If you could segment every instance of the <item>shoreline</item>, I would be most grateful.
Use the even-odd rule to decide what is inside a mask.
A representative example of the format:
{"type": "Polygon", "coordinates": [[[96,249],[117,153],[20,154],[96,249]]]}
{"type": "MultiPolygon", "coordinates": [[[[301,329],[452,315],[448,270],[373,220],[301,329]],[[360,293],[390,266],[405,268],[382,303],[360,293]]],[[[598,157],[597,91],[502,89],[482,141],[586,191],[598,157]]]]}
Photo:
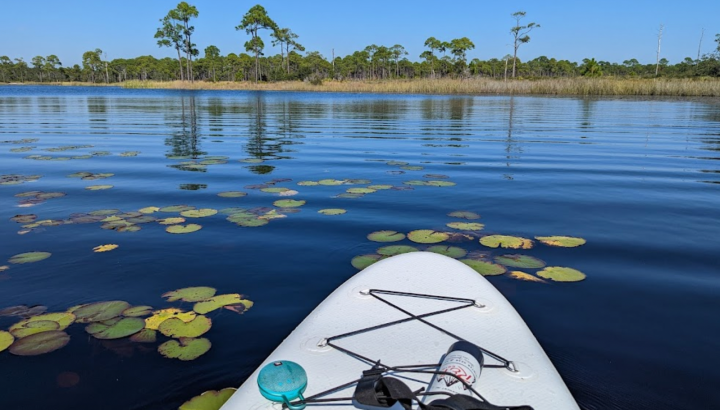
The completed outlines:
{"type": "Polygon", "coordinates": [[[77,82],[43,83],[34,82],[1,84],[10,85],[90,86],[101,87],[112,86],[130,89],[218,90],[271,91],[292,91],[342,93],[461,95],[556,95],[579,96],[658,96],[681,97],[720,97],[720,79],[701,78],[695,79],[666,79],[587,78],[575,77],[574,78],[501,80],[482,78],[460,79],[369,80],[327,80],[318,85],[300,81],[286,81],[261,83],[220,81],[216,82],[200,81],[191,82],[183,81],[147,81],[131,80],[119,83],[93,83],[77,82]]]}

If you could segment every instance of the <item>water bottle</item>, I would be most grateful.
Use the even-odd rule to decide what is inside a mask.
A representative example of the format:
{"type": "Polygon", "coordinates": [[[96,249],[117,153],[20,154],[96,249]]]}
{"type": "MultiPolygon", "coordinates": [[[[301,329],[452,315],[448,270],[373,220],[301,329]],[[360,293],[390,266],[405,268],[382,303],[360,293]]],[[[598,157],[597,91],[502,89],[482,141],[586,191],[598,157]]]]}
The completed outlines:
{"type": "MultiPolygon", "coordinates": [[[[480,376],[484,359],[482,352],[479,347],[472,343],[465,341],[458,341],[451,345],[440,366],[439,371],[445,373],[453,373],[458,378],[443,374],[438,374],[434,375],[426,392],[429,393],[445,393],[453,395],[460,394],[472,396],[473,392],[457,379],[461,379],[471,387],[480,376]]],[[[448,396],[445,394],[439,395],[426,395],[424,401],[428,402],[435,398],[443,398],[448,396]]]]}
{"type": "Polygon", "coordinates": [[[307,375],[305,371],[301,366],[294,362],[288,361],[275,361],[264,366],[259,373],[257,381],[260,392],[264,397],[271,401],[283,403],[291,410],[301,410],[305,408],[305,404],[295,405],[291,405],[290,402],[298,399],[304,401],[303,393],[307,386],[307,375]]]}

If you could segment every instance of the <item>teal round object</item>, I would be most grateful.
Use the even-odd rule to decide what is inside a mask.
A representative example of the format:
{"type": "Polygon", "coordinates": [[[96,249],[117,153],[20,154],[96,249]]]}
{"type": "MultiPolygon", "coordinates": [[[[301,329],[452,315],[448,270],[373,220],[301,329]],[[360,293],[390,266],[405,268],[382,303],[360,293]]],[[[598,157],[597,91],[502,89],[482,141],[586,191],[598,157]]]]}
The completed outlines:
{"type": "Polygon", "coordinates": [[[276,361],[266,365],[261,369],[257,380],[260,392],[265,398],[272,401],[285,403],[288,408],[292,410],[300,410],[305,408],[305,404],[297,405],[291,405],[290,402],[294,400],[304,400],[302,394],[305,390],[307,386],[307,375],[304,369],[296,363],[291,361],[276,361]]]}

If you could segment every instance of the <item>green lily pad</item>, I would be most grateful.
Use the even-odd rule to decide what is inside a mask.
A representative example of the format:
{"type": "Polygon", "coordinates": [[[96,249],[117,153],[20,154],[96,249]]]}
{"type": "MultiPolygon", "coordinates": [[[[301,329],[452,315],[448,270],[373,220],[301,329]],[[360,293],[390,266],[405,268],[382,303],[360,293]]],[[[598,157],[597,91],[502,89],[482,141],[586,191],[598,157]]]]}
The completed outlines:
{"type": "Polygon", "coordinates": [[[525,238],[512,236],[500,235],[489,235],[491,236],[486,236],[480,239],[480,243],[485,246],[493,248],[498,248],[498,247],[514,249],[528,249],[532,248],[533,244],[531,240],[525,238]]]}
{"type": "MultiPolygon", "coordinates": [[[[264,214],[257,217],[259,219],[263,219],[267,220],[283,218],[284,218],[288,216],[283,213],[279,213],[277,210],[273,209],[274,210],[269,211],[264,214]]],[[[287,212],[287,210],[283,208],[282,212],[287,212]]],[[[292,211],[296,210],[291,208],[292,211]]]]}
{"type": "Polygon", "coordinates": [[[161,296],[169,302],[180,300],[187,302],[196,302],[206,300],[214,296],[216,292],[216,288],[200,286],[202,287],[189,287],[167,292],[161,296]]]}
{"type": "Polygon", "coordinates": [[[152,312],[152,306],[140,305],[142,306],[136,306],[125,309],[122,313],[122,316],[131,317],[140,317],[150,315],[152,312]]]}
{"type": "Polygon", "coordinates": [[[542,268],[546,266],[545,262],[539,259],[530,256],[524,255],[514,254],[512,255],[504,255],[495,257],[494,259],[496,263],[501,264],[505,266],[530,269],[537,269],[542,268]]]}
{"type": "Polygon", "coordinates": [[[151,214],[159,211],[160,209],[160,208],[153,206],[149,206],[151,207],[146,207],[138,210],[138,212],[142,213],[143,214],[151,214]]]}
{"type": "Polygon", "coordinates": [[[262,226],[268,224],[268,219],[263,219],[256,217],[252,217],[250,218],[246,217],[244,218],[236,218],[232,220],[236,225],[244,227],[257,227],[262,226]]]}
{"type": "Polygon", "coordinates": [[[227,191],[218,193],[219,198],[220,197],[229,198],[236,198],[243,197],[247,195],[247,193],[239,191],[227,191]]]}
{"type": "Polygon", "coordinates": [[[391,161],[386,162],[387,165],[396,166],[404,166],[409,164],[407,162],[391,160],[391,161]]]}
{"type": "Polygon", "coordinates": [[[315,186],[319,185],[319,183],[315,181],[301,181],[297,183],[297,185],[302,186],[315,186]]]}
{"type": "Polygon", "coordinates": [[[28,253],[23,253],[12,256],[9,260],[10,263],[15,264],[21,264],[38,262],[43,260],[49,258],[52,254],[48,252],[26,252],[28,253]]]}
{"type": "Polygon", "coordinates": [[[148,215],[143,215],[143,216],[128,218],[127,221],[133,224],[142,224],[152,222],[156,220],[156,218],[148,215]]]}
{"type": "Polygon", "coordinates": [[[529,281],[543,283],[548,283],[544,280],[527,273],[519,271],[513,271],[508,273],[509,276],[515,279],[526,281],[529,281]]]}
{"type": "Polygon", "coordinates": [[[145,328],[131,336],[130,339],[131,341],[139,343],[152,343],[156,342],[157,335],[157,331],[155,330],[145,328]]]}
{"type": "Polygon", "coordinates": [[[352,266],[360,270],[364,269],[369,266],[380,260],[385,258],[384,256],[375,254],[369,254],[365,255],[361,255],[354,257],[351,261],[352,266]]]}
{"type": "Polygon", "coordinates": [[[372,193],[376,192],[376,190],[369,188],[350,188],[345,191],[352,194],[365,194],[372,193]]]}
{"type": "Polygon", "coordinates": [[[391,245],[385,246],[377,249],[377,253],[384,256],[392,256],[407,253],[420,251],[418,249],[412,246],[404,245],[391,245]]]}
{"type": "Polygon", "coordinates": [[[218,295],[204,301],[195,303],[193,310],[199,314],[205,314],[227,305],[244,304],[247,310],[253,306],[253,302],[243,298],[243,295],[237,294],[224,294],[222,295],[218,295]]]}
{"type": "Polygon", "coordinates": [[[467,252],[465,249],[457,247],[452,246],[438,245],[434,245],[434,246],[427,248],[426,251],[441,254],[453,258],[458,259],[466,256],[467,252]]]}
{"type": "Polygon", "coordinates": [[[132,317],[121,318],[117,317],[106,321],[90,323],[86,328],[86,332],[98,339],[107,340],[117,339],[130,336],[142,330],[145,326],[145,322],[142,318],[132,317]]]}
{"type": "Polygon", "coordinates": [[[388,230],[379,231],[373,232],[367,235],[367,239],[376,242],[396,242],[405,239],[405,234],[399,232],[388,230]]]}
{"type": "Polygon", "coordinates": [[[217,214],[218,211],[214,209],[207,208],[203,208],[201,209],[189,210],[181,212],[180,214],[184,217],[199,218],[211,216],[217,214]]]}
{"type": "Polygon", "coordinates": [[[374,190],[387,190],[392,188],[394,186],[387,184],[379,184],[377,185],[371,185],[367,187],[374,190]]]}
{"type": "Polygon", "coordinates": [[[158,223],[162,225],[171,225],[178,224],[182,223],[186,221],[185,218],[179,217],[169,217],[171,218],[166,218],[157,220],[158,223]]]}
{"type": "Polygon", "coordinates": [[[484,224],[477,223],[471,222],[452,222],[445,224],[449,227],[460,230],[465,230],[478,231],[483,229],[484,228],[484,224]]]}
{"type": "Polygon", "coordinates": [[[373,181],[366,179],[347,179],[346,181],[345,179],[345,184],[356,185],[362,185],[369,184],[373,181]]]}
{"type": "Polygon", "coordinates": [[[182,205],[173,205],[175,206],[170,206],[164,207],[159,209],[160,212],[171,213],[179,213],[184,211],[196,209],[195,208],[194,206],[182,205]]]}
{"type": "Polygon", "coordinates": [[[29,223],[34,221],[37,219],[37,215],[33,214],[23,214],[25,215],[20,214],[10,218],[11,221],[18,223],[29,223]]]}
{"type": "Polygon", "coordinates": [[[141,227],[133,224],[127,224],[129,225],[120,226],[115,229],[116,232],[136,232],[142,229],[141,227]]]}
{"type": "Polygon", "coordinates": [[[185,225],[172,225],[167,227],[166,232],[173,234],[185,234],[195,232],[201,229],[203,226],[196,224],[189,224],[185,225]]]}
{"type": "Polygon", "coordinates": [[[185,322],[188,322],[192,320],[196,317],[196,313],[194,311],[184,312],[183,310],[176,308],[168,308],[154,311],[152,316],[145,318],[145,326],[147,329],[156,330],[159,328],[160,324],[166,320],[173,318],[178,318],[185,322]]]}
{"type": "Polygon", "coordinates": [[[9,351],[11,354],[21,356],[33,356],[48,353],[59,349],[65,346],[70,340],[70,336],[62,330],[53,330],[39,333],[17,340],[10,346],[9,351]]]}
{"type": "Polygon", "coordinates": [[[47,331],[55,330],[59,330],[60,325],[57,322],[49,320],[37,320],[23,323],[22,326],[15,325],[10,328],[10,332],[13,336],[17,338],[21,338],[29,336],[35,334],[47,331]]]}
{"type": "Polygon", "coordinates": [[[99,190],[105,190],[113,188],[113,185],[93,185],[85,187],[86,190],[96,191],[99,190]]]}
{"type": "Polygon", "coordinates": [[[165,336],[175,338],[195,338],[200,336],[209,331],[212,325],[211,319],[199,314],[191,321],[187,323],[177,318],[171,318],[161,323],[158,330],[165,336]]]}
{"type": "Polygon", "coordinates": [[[429,186],[442,187],[456,186],[456,183],[450,181],[436,180],[430,180],[425,182],[425,184],[429,186]]]}
{"type": "Polygon", "coordinates": [[[575,282],[584,280],[587,276],[585,274],[577,270],[571,268],[561,267],[548,267],[538,272],[537,271],[537,276],[559,282],[575,282]]]}
{"type": "Polygon", "coordinates": [[[194,339],[192,338],[181,338],[177,340],[170,340],[160,345],[158,348],[159,353],[168,358],[175,358],[183,361],[187,361],[196,359],[205,353],[211,348],[211,344],[209,340],[205,338],[194,339]]]}
{"type": "Polygon", "coordinates": [[[345,214],[347,211],[344,209],[322,209],[317,212],[324,215],[338,215],[345,214]]]}
{"type": "Polygon", "coordinates": [[[449,213],[448,216],[458,218],[472,220],[481,218],[480,217],[480,215],[476,213],[468,211],[456,211],[449,213]]]}
{"type": "Polygon", "coordinates": [[[103,216],[112,215],[120,213],[120,210],[116,209],[101,209],[103,210],[98,210],[89,212],[90,215],[97,216],[103,216]]]}
{"type": "Polygon", "coordinates": [[[331,186],[341,185],[345,183],[345,180],[327,179],[325,179],[318,181],[318,185],[331,186]]]}
{"type": "Polygon", "coordinates": [[[124,310],[130,308],[130,303],[123,301],[106,301],[89,304],[79,308],[73,312],[76,317],[76,323],[87,323],[105,321],[120,316],[124,310]]]}
{"type": "Polygon", "coordinates": [[[290,208],[303,206],[306,202],[305,200],[299,200],[283,199],[285,200],[280,200],[273,202],[273,205],[277,207],[284,208],[290,208]]]}
{"type": "Polygon", "coordinates": [[[418,243],[427,244],[443,242],[449,238],[449,236],[447,233],[430,230],[416,230],[408,233],[408,239],[414,242],[418,243]]]}
{"type": "Polygon", "coordinates": [[[288,188],[282,187],[266,187],[268,188],[264,188],[260,189],[260,191],[268,193],[281,193],[289,190],[288,188]]]}
{"type": "Polygon", "coordinates": [[[364,196],[364,194],[347,193],[346,191],[346,193],[342,193],[335,196],[335,198],[347,198],[351,199],[360,198],[364,196]]]}
{"type": "Polygon", "coordinates": [[[9,332],[5,331],[0,331],[0,352],[1,352],[5,350],[10,346],[12,345],[15,339],[14,338],[9,332]]]}
{"type": "Polygon", "coordinates": [[[124,152],[120,152],[119,156],[124,157],[134,157],[141,153],[139,152],[141,151],[128,151],[124,152]]]}
{"type": "Polygon", "coordinates": [[[419,171],[425,169],[421,166],[415,166],[405,165],[407,166],[402,166],[399,168],[406,170],[415,171],[419,171]]]}
{"type": "Polygon", "coordinates": [[[250,163],[261,163],[265,161],[263,159],[255,158],[245,158],[247,159],[243,159],[239,160],[239,162],[250,163]]]}
{"type": "Polygon", "coordinates": [[[545,244],[550,246],[563,247],[577,247],[585,244],[586,240],[582,238],[577,237],[559,236],[553,236],[543,237],[537,236],[534,238],[545,244]]]}
{"type": "Polygon", "coordinates": [[[494,264],[490,262],[471,259],[463,259],[459,261],[467,265],[473,269],[477,272],[484,276],[491,276],[500,275],[506,272],[506,268],[501,265],[494,264]]]}
{"type": "Polygon", "coordinates": [[[408,181],[404,181],[403,184],[413,186],[422,186],[427,185],[426,181],[418,180],[412,180],[408,181]]]}
{"type": "Polygon", "coordinates": [[[226,388],[219,391],[211,390],[203,393],[182,404],[178,410],[219,410],[228,399],[235,393],[236,389],[234,388],[226,388]]]}

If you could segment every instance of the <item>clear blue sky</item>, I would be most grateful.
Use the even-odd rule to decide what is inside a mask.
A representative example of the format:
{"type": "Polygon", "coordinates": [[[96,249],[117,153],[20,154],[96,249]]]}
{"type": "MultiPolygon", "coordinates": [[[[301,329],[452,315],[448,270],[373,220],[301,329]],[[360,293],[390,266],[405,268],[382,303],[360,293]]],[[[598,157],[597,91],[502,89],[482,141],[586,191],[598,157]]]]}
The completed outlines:
{"type": "MultiPolygon", "coordinates": [[[[333,0],[267,0],[260,2],[280,27],[289,27],[300,36],[299,41],[310,51],[317,51],[329,58],[334,47],[336,55],[345,55],[371,44],[388,45],[401,44],[408,50],[410,60],[418,60],[426,38],[430,36],[443,40],[467,36],[475,43],[476,49],[469,52],[467,57],[486,59],[511,53],[509,28],[514,24],[509,14],[519,10],[527,11],[527,22],[535,21],[543,26],[531,34],[532,41],[520,48],[519,57],[525,61],[542,55],[575,61],[588,57],[616,62],[636,57],[641,63],[655,62],[658,24],[665,24],[661,56],[675,63],[687,56],[696,57],[701,29],[706,28],[701,52],[706,53],[715,49],[714,36],[720,32],[720,0],[675,1],[657,0],[591,1],[571,0],[498,2],[475,0],[426,1],[380,0],[347,1],[333,0]]],[[[102,48],[109,59],[133,57],[150,54],[157,57],[172,56],[173,50],[158,48],[153,37],[160,18],[177,5],[177,0],[94,0],[5,1],[0,19],[0,55],[30,59],[36,55],[56,54],[65,66],[80,63],[83,51],[102,48]]],[[[243,14],[258,1],[189,0],[199,11],[194,40],[201,51],[208,45],[217,45],[223,54],[244,52],[243,43],[249,38],[244,32],[235,30],[243,14]]],[[[261,32],[270,53],[274,55],[267,32],[261,32]]]]}

